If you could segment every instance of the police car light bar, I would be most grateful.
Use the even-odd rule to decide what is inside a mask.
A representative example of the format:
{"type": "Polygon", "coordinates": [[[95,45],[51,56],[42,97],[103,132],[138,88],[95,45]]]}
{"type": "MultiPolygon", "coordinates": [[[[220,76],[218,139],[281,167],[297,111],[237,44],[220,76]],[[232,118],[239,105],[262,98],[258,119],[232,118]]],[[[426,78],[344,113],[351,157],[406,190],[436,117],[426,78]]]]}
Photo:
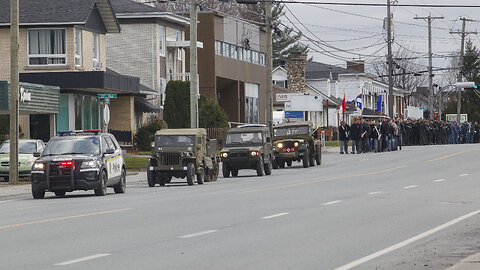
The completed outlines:
{"type": "Polygon", "coordinates": [[[72,130],[66,131],[57,131],[57,132],[60,136],[69,135],[73,135],[81,133],[95,133],[97,134],[101,132],[101,130],[99,129],[89,129],[85,130],[76,130],[70,131],[72,130]]]}

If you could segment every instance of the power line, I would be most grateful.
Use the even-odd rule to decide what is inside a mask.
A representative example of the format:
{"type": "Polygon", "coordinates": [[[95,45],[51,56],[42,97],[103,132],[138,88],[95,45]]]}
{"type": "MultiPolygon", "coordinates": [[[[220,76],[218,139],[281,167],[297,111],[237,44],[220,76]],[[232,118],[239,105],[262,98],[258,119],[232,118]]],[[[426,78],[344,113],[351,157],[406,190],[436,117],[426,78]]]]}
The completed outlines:
{"type": "MultiPolygon", "coordinates": [[[[379,3],[364,3],[342,2],[331,2],[309,1],[295,1],[273,0],[275,1],[269,0],[256,0],[256,2],[268,2],[290,4],[301,4],[324,5],[347,6],[355,6],[378,7],[387,7],[387,4],[379,3]]],[[[440,4],[398,4],[398,3],[394,6],[405,7],[417,7],[422,8],[420,7],[442,8],[480,8],[480,5],[462,5],[440,4]]]]}

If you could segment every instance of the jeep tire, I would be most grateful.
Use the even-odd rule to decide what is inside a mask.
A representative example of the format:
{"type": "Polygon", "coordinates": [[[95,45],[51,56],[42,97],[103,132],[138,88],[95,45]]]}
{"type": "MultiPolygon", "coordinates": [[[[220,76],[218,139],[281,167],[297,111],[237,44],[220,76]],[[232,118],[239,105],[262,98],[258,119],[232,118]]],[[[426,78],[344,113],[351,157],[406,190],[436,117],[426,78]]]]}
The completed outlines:
{"type": "Polygon", "coordinates": [[[309,161],[310,157],[309,156],[309,152],[307,148],[303,154],[302,158],[303,166],[304,168],[308,168],[309,166],[309,161]]]}
{"type": "Polygon", "coordinates": [[[271,158],[270,157],[268,163],[265,163],[264,165],[264,169],[265,175],[271,175],[272,173],[273,167],[271,158]]]}
{"type": "Polygon", "coordinates": [[[230,171],[228,167],[228,164],[224,162],[222,164],[222,173],[224,178],[228,178],[230,175],[230,171]]]}
{"type": "Polygon", "coordinates": [[[196,174],[196,178],[197,184],[202,185],[204,183],[205,177],[205,172],[202,170],[201,172],[196,174]]]}
{"type": "Polygon", "coordinates": [[[317,165],[321,165],[321,153],[317,153],[315,157],[316,163],[317,165]]]}
{"type": "Polygon", "coordinates": [[[186,174],[187,184],[191,186],[192,185],[194,185],[195,167],[193,163],[188,163],[187,166],[187,170],[186,174]]]}
{"type": "Polygon", "coordinates": [[[154,187],[156,183],[156,175],[155,171],[149,170],[147,172],[147,180],[149,187],[154,187]]]}
{"type": "Polygon", "coordinates": [[[34,199],[43,199],[45,196],[45,190],[39,190],[35,189],[34,185],[32,183],[32,195],[34,199]]]}
{"type": "Polygon", "coordinates": [[[238,175],[238,170],[231,170],[231,173],[232,177],[237,177],[238,175]]]}
{"type": "Polygon", "coordinates": [[[257,176],[263,176],[264,174],[264,165],[263,158],[259,158],[258,162],[257,160],[256,168],[257,176]]]}

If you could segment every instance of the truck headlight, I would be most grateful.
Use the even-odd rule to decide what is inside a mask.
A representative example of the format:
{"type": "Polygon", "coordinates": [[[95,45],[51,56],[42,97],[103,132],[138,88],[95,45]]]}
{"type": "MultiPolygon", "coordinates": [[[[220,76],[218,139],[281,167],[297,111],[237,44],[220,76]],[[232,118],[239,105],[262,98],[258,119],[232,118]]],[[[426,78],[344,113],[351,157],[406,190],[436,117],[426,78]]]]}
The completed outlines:
{"type": "Polygon", "coordinates": [[[44,168],[44,164],[42,163],[34,163],[32,169],[35,170],[43,170],[44,168]]]}
{"type": "Polygon", "coordinates": [[[295,142],[294,145],[296,147],[298,147],[299,146],[299,142],[295,142]]]}
{"type": "Polygon", "coordinates": [[[278,143],[277,146],[279,148],[283,148],[283,143],[278,143]]]}
{"type": "Polygon", "coordinates": [[[221,154],[222,159],[223,158],[227,158],[228,157],[228,153],[226,152],[222,153],[221,154]]]}
{"type": "Polygon", "coordinates": [[[255,151],[251,151],[250,154],[252,156],[258,156],[259,154],[259,152],[255,151]]]}
{"type": "Polygon", "coordinates": [[[82,163],[81,168],[97,168],[98,166],[98,162],[96,161],[85,161],[83,162],[82,163]]]}

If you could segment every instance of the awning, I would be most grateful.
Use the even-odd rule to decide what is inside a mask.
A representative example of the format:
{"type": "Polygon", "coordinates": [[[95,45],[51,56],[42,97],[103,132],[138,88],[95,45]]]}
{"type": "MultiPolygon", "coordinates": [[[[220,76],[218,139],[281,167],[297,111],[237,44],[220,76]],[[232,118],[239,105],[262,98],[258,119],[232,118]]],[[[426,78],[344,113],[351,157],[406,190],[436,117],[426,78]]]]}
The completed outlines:
{"type": "Polygon", "coordinates": [[[151,113],[160,112],[160,109],[143,99],[141,98],[135,97],[134,102],[134,108],[135,112],[140,113],[151,113]]]}

